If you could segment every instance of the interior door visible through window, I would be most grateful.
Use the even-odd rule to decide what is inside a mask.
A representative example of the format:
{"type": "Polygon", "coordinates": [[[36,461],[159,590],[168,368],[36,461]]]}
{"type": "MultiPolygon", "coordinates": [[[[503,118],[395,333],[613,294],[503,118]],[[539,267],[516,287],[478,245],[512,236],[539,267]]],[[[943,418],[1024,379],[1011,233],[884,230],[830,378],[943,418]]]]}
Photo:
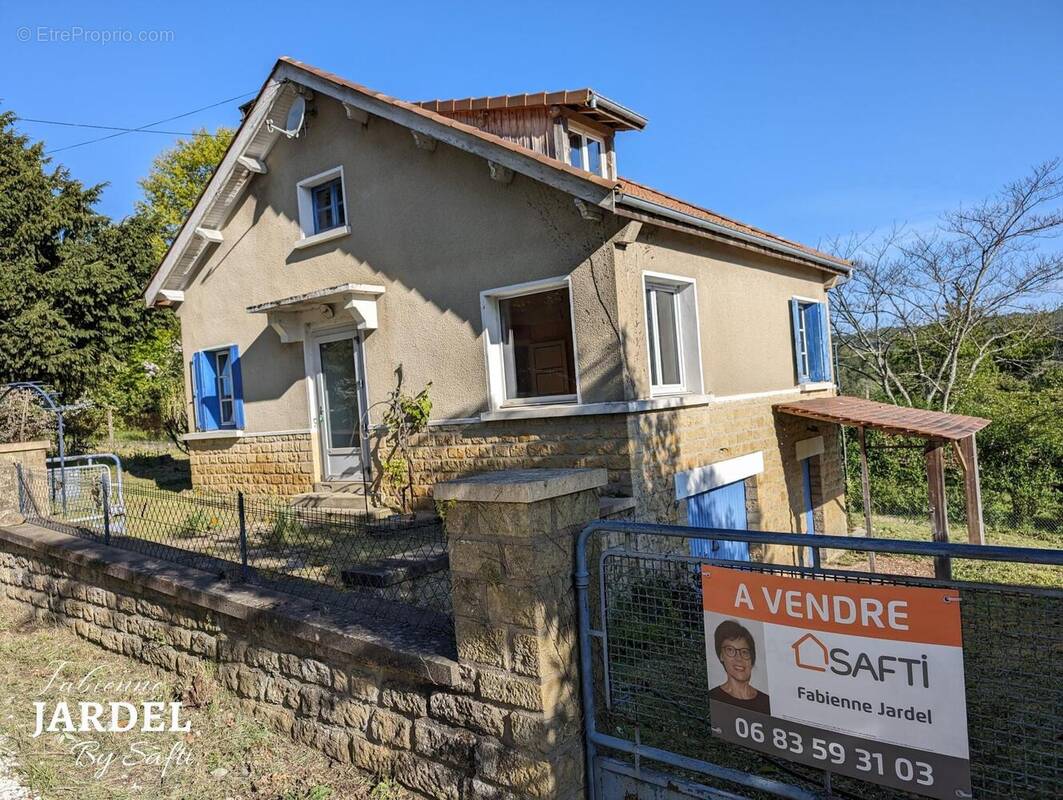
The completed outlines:
{"type": "Polygon", "coordinates": [[[357,479],[361,477],[361,415],[363,406],[363,387],[360,375],[359,340],[348,334],[320,338],[316,341],[318,420],[325,479],[357,479]]]}

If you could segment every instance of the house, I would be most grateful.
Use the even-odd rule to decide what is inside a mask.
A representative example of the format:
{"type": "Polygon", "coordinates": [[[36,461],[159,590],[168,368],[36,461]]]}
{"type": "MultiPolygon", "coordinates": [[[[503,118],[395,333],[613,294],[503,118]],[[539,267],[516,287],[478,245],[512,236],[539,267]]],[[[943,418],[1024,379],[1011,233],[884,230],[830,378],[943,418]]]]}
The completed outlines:
{"type": "Polygon", "coordinates": [[[196,487],[292,494],[379,478],[381,403],[398,384],[412,394],[431,382],[432,419],[413,450],[417,502],[429,505],[433,483],[473,472],[524,466],[594,466],[608,469],[611,506],[640,519],[783,530],[844,533],[843,477],[837,426],[775,413],[777,402],[834,394],[826,291],[851,270],[847,262],[622,178],[622,139],[644,129],[645,118],[590,89],[415,103],[400,101],[289,58],[281,58],[251,105],[227,153],[146,289],[146,302],[177,309],[187,365],[192,475],[196,487]]]}

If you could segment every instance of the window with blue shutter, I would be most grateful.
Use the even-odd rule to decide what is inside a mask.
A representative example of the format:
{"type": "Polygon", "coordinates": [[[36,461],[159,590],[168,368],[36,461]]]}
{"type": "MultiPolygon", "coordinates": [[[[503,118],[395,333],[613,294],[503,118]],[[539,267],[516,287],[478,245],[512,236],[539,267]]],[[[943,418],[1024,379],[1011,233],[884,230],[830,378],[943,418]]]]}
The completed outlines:
{"type": "Polygon", "coordinates": [[[241,365],[236,345],[224,348],[196,352],[193,357],[193,373],[195,384],[195,405],[196,427],[200,432],[224,429],[240,429],[244,427],[244,418],[241,365]]]}
{"type": "Polygon", "coordinates": [[[831,356],[829,340],[828,320],[825,303],[792,299],[790,303],[794,345],[795,367],[799,384],[821,382],[831,381],[831,356]]]}

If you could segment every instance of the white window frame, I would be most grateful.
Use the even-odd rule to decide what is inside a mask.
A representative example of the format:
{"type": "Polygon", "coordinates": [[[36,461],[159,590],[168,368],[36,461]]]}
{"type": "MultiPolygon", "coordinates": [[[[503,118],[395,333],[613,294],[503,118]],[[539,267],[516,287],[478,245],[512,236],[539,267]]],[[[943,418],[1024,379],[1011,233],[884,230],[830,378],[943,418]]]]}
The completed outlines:
{"type": "Polygon", "coordinates": [[[688,277],[643,270],[641,302],[646,320],[647,379],[650,383],[650,397],[695,393],[703,392],[703,378],[700,345],[700,328],[696,280],[688,277]],[[680,380],[679,384],[654,384],[652,379],[654,360],[657,365],[657,375],[664,375],[661,369],[659,333],[657,329],[656,305],[647,308],[647,294],[652,288],[670,291],[675,299],[677,345],[679,358],[680,380]],[[657,334],[651,338],[651,325],[657,334]],[[684,296],[689,291],[689,297],[684,296]]]}
{"type": "Polygon", "coordinates": [[[225,348],[209,351],[214,360],[215,381],[218,398],[219,426],[235,425],[235,389],[233,378],[231,352],[230,348],[225,348]],[[227,393],[223,391],[224,383],[224,371],[221,367],[219,362],[222,356],[225,356],[229,387],[231,391],[227,393]],[[229,415],[224,414],[225,402],[229,402],[229,415]]]}
{"type": "Polygon", "coordinates": [[[295,245],[296,249],[307,247],[350,234],[350,209],[346,192],[346,185],[343,166],[340,165],[299,181],[297,185],[297,201],[301,236],[295,245]],[[344,213],[344,224],[315,234],[315,225],[313,199],[313,189],[338,178],[340,179],[340,191],[342,198],[344,213]]]}
{"type": "Polygon", "coordinates": [[[581,404],[581,398],[578,341],[576,335],[576,317],[570,276],[560,276],[482,291],[480,295],[481,312],[485,335],[485,352],[489,401],[491,410],[532,406],[581,404]],[[569,296],[571,332],[573,348],[573,370],[576,386],[575,394],[557,395],[529,398],[509,398],[508,393],[507,369],[512,370],[503,336],[500,300],[541,293],[561,288],[567,289],[569,296]]]}
{"type": "Polygon", "coordinates": [[[594,174],[589,168],[589,156],[587,146],[588,140],[599,142],[601,155],[599,176],[609,178],[608,153],[606,147],[606,142],[604,137],[585,128],[570,124],[566,133],[566,157],[572,167],[594,174]],[[571,164],[571,147],[567,137],[573,135],[580,136],[582,140],[580,150],[582,164],[571,164]]]}

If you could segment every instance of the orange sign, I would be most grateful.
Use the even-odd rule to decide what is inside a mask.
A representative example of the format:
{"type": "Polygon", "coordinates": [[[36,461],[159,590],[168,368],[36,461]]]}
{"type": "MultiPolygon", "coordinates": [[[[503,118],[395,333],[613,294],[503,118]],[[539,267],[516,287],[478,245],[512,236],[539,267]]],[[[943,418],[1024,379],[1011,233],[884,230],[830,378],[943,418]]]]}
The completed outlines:
{"type": "Polygon", "coordinates": [[[703,610],[726,615],[737,615],[747,619],[821,631],[892,640],[954,646],[961,646],[959,594],[956,590],[946,589],[907,587],[900,591],[894,586],[805,579],[703,565],[703,610]]]}

